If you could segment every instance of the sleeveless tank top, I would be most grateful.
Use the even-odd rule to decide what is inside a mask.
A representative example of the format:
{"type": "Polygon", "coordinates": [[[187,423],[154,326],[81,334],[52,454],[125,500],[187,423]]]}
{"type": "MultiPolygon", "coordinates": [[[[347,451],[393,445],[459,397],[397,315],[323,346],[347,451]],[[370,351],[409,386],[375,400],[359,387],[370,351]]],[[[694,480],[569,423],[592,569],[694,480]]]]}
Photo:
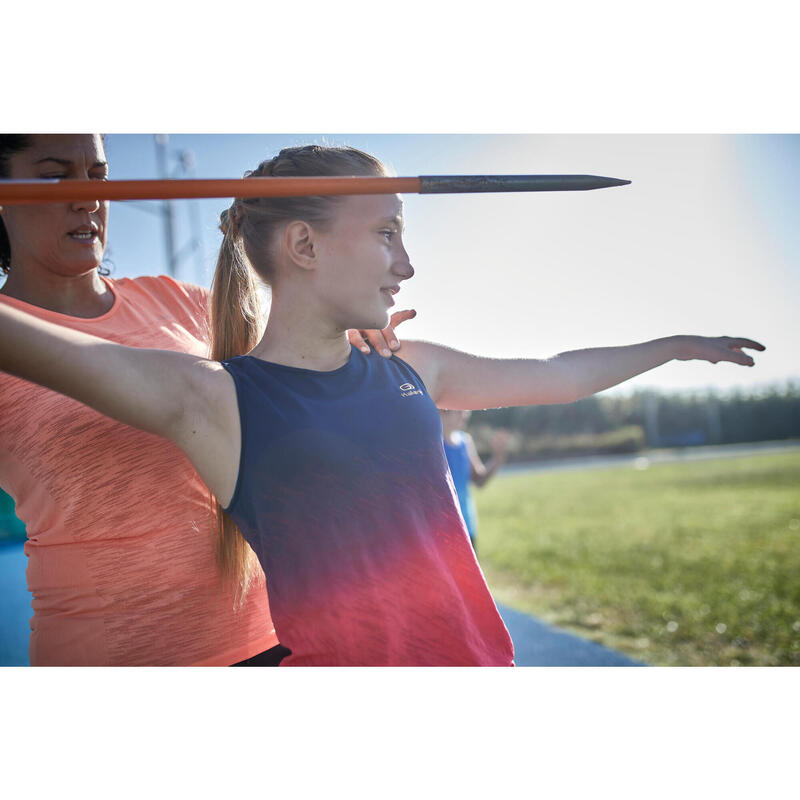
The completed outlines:
{"type": "Polygon", "coordinates": [[[222,362],[235,381],[241,422],[242,450],[236,489],[227,510],[257,555],[266,575],[271,613],[279,641],[292,651],[281,665],[497,665],[513,665],[513,647],[468,540],[444,454],[440,417],[419,376],[405,361],[352,349],[348,363],[335,371],[321,372],[279,365],[244,355],[222,362]]]}

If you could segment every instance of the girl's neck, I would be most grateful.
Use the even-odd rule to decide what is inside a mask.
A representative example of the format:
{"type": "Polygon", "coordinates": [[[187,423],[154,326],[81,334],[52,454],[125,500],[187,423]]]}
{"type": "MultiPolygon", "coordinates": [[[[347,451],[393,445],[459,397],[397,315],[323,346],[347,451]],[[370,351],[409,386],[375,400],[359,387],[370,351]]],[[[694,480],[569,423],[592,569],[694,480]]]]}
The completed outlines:
{"type": "Polygon", "coordinates": [[[273,294],[269,317],[265,332],[260,341],[250,352],[251,356],[282,365],[321,371],[332,371],[346,364],[350,356],[351,346],[345,332],[327,320],[306,300],[304,304],[287,302],[273,294]]]}
{"type": "Polygon", "coordinates": [[[55,274],[46,270],[35,270],[12,266],[6,280],[0,292],[16,299],[56,313],[82,318],[93,318],[101,316],[110,310],[114,302],[114,294],[99,276],[96,269],[78,276],[66,276],[55,274]]]}

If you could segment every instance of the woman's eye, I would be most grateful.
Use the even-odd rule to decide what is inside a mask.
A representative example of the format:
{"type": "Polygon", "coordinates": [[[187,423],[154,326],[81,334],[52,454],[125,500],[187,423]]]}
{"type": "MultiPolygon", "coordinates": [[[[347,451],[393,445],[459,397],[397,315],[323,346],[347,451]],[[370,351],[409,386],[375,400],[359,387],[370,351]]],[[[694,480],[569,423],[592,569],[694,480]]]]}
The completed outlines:
{"type": "Polygon", "coordinates": [[[391,241],[395,233],[394,231],[390,230],[382,230],[381,233],[387,241],[391,241]]]}
{"type": "Polygon", "coordinates": [[[51,174],[41,175],[39,179],[45,179],[49,180],[56,179],[66,179],[66,173],[53,173],[51,174]]]}

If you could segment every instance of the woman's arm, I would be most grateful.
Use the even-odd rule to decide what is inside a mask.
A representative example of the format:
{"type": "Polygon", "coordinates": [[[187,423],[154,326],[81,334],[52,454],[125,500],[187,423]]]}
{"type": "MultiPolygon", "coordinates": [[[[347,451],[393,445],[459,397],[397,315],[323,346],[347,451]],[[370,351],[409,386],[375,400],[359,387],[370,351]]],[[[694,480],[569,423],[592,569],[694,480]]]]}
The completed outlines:
{"type": "Polygon", "coordinates": [[[407,361],[421,376],[435,402],[442,408],[464,409],[525,405],[569,403],[611,387],[674,359],[683,360],[728,361],[747,366],[753,366],[753,359],[742,351],[743,347],[764,351],[764,346],[752,340],[728,337],[674,336],[628,346],[586,349],[562,353],[548,359],[492,359],[478,357],[428,342],[404,342],[397,355],[407,361]]]}
{"type": "Polygon", "coordinates": [[[118,421],[171,440],[184,450],[204,481],[223,503],[232,495],[239,450],[239,421],[233,382],[221,366],[214,362],[184,353],[124,346],[44,321],[0,303],[0,369],[73,398],[118,421]]]}

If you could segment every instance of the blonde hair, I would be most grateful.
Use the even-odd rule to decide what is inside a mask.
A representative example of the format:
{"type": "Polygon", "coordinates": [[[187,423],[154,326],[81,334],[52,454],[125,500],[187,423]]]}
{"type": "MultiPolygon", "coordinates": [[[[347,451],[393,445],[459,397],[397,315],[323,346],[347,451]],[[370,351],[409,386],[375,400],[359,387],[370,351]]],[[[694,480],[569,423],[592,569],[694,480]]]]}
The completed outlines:
{"type": "MultiPolygon", "coordinates": [[[[220,229],[224,233],[211,290],[211,359],[221,361],[249,352],[260,340],[264,324],[259,294],[258,278],[269,284],[274,274],[270,256],[270,247],[276,230],[283,223],[300,220],[323,226],[330,220],[335,206],[342,198],[310,196],[287,198],[238,198],[220,214],[220,229]]],[[[256,170],[246,172],[244,178],[255,177],[373,175],[385,175],[383,164],[372,156],[354,148],[311,145],[283,149],[277,156],[261,163],[256,170]]],[[[218,523],[218,563],[223,576],[234,581],[238,601],[243,600],[258,566],[255,556],[233,521],[214,499],[218,523]]]]}

